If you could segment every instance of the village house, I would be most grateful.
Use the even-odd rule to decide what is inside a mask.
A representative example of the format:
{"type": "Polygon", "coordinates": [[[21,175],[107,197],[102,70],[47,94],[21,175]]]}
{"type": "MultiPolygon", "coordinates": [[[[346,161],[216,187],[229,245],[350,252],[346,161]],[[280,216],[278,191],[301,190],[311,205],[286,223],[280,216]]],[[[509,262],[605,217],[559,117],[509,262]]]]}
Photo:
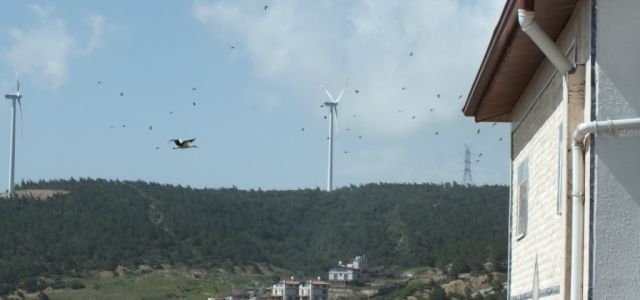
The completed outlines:
{"type": "Polygon", "coordinates": [[[640,165],[635,158],[640,146],[640,32],[635,25],[640,23],[640,0],[603,1],[599,0],[507,0],[463,109],[463,113],[479,122],[502,122],[510,124],[511,186],[509,209],[508,299],[637,299],[640,294],[640,190],[640,165]]]}
{"type": "Polygon", "coordinates": [[[310,280],[302,282],[294,281],[292,276],[292,280],[282,280],[273,284],[271,294],[271,300],[328,300],[329,283],[322,281],[318,277],[318,280],[310,280]]]}
{"type": "Polygon", "coordinates": [[[338,266],[334,267],[329,270],[329,281],[332,287],[346,287],[350,285],[355,285],[355,283],[359,281],[365,277],[365,273],[367,269],[367,264],[365,256],[356,256],[355,258],[350,260],[346,265],[342,265],[341,260],[338,264],[338,266]]]}

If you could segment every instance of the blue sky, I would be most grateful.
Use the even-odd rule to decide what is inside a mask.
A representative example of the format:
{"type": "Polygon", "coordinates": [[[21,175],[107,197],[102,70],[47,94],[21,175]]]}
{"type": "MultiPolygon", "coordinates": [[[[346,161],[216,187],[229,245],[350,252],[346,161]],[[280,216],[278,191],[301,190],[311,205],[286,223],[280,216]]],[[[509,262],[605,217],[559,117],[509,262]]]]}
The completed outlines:
{"type": "MultiPolygon", "coordinates": [[[[16,63],[22,87],[23,129],[17,119],[16,158],[16,181],[81,177],[147,181],[212,188],[236,186],[243,189],[289,189],[326,187],[328,143],[328,109],[319,106],[329,98],[316,83],[319,81],[336,97],[348,79],[347,88],[338,106],[340,137],[334,151],[334,187],[375,182],[462,182],[465,143],[472,146],[473,179],[476,184],[507,184],[509,179],[509,129],[507,124],[477,123],[463,116],[461,111],[504,3],[498,0],[484,1],[324,1],[248,0],[220,1],[190,1],[16,1],[2,4],[5,12],[0,20],[0,87],[4,93],[15,93],[15,77],[11,59],[16,63]],[[197,149],[173,150],[169,139],[196,139],[197,149]]],[[[6,99],[0,110],[0,189],[6,189],[8,182],[11,103],[6,99]]]]}

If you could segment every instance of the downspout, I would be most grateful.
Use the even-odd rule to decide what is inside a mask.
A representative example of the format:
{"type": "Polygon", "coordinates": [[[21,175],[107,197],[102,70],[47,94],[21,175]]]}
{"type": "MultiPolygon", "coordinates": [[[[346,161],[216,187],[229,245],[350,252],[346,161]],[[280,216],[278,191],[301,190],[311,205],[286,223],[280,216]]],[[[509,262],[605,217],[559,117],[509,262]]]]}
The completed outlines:
{"type": "Polygon", "coordinates": [[[579,300],[582,288],[580,283],[582,279],[583,244],[584,226],[584,166],[583,141],[586,135],[606,131],[610,133],[615,130],[636,129],[640,129],[640,117],[634,119],[612,120],[587,122],[579,124],[573,134],[572,157],[572,218],[571,275],[570,300],[579,300]]]}
{"type": "Polygon", "coordinates": [[[561,74],[565,74],[573,69],[575,67],[558,48],[548,35],[547,35],[534,18],[535,14],[534,8],[535,2],[534,0],[521,0],[519,9],[518,10],[518,17],[519,23],[522,29],[533,41],[539,48],[558,70],[561,74]]]}

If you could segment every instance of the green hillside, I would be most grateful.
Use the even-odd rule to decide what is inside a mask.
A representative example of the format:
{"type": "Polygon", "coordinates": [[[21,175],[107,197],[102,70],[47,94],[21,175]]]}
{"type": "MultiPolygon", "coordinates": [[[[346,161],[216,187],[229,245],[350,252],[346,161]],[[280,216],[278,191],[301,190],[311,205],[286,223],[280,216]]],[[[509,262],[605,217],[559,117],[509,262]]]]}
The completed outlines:
{"type": "Polygon", "coordinates": [[[70,191],[66,194],[56,194],[44,200],[22,197],[0,200],[0,294],[7,294],[24,285],[38,283],[37,276],[48,278],[64,275],[70,276],[86,270],[115,270],[119,265],[133,270],[143,264],[161,270],[161,264],[201,269],[221,268],[232,272],[235,266],[257,270],[257,263],[274,266],[305,276],[326,275],[326,271],[340,260],[344,261],[357,255],[366,255],[370,268],[409,267],[424,265],[441,266],[453,262],[451,272],[480,271],[483,262],[492,261],[496,265],[504,265],[506,250],[508,188],[504,186],[465,186],[454,184],[372,184],[340,188],[330,193],[315,189],[283,191],[241,190],[234,188],[200,189],[151,183],[86,179],[53,181],[23,182],[19,189],[47,189],[70,191]]]}

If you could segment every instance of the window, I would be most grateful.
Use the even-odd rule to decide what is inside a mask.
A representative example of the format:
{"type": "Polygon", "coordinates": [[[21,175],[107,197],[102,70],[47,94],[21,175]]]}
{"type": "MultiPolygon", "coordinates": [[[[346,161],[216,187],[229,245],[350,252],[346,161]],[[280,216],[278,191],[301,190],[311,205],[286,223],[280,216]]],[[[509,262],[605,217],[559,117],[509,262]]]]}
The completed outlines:
{"type": "Polygon", "coordinates": [[[517,177],[518,181],[518,213],[517,217],[518,217],[517,227],[516,231],[518,239],[522,238],[526,234],[527,228],[528,206],[528,167],[528,157],[519,165],[517,177]]]}
{"type": "Polygon", "coordinates": [[[563,163],[565,155],[564,147],[563,129],[563,125],[561,122],[559,129],[559,135],[558,158],[558,185],[557,208],[557,212],[560,216],[562,213],[562,206],[564,195],[563,189],[564,185],[564,178],[563,163]]]}

